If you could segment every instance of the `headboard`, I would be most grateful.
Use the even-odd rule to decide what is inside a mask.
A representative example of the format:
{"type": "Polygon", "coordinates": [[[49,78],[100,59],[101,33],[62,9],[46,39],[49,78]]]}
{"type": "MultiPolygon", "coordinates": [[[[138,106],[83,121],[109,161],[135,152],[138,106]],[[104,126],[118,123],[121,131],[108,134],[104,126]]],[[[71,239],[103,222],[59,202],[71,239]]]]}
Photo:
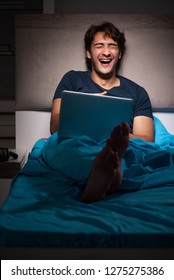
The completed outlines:
{"type": "MultiPolygon", "coordinates": [[[[27,146],[30,148],[39,137],[47,137],[49,134],[49,122],[52,99],[57,85],[64,74],[71,69],[78,70],[86,70],[85,55],[83,41],[84,35],[88,27],[92,24],[96,24],[103,21],[112,21],[126,36],[126,48],[119,72],[122,75],[133,80],[143,86],[149,93],[154,111],[163,112],[163,118],[167,125],[169,117],[174,108],[174,80],[173,76],[174,60],[174,15],[116,14],[101,14],[45,15],[20,14],[16,16],[16,147],[27,146]]],[[[170,129],[174,134],[174,126],[172,122],[170,129]]]]}

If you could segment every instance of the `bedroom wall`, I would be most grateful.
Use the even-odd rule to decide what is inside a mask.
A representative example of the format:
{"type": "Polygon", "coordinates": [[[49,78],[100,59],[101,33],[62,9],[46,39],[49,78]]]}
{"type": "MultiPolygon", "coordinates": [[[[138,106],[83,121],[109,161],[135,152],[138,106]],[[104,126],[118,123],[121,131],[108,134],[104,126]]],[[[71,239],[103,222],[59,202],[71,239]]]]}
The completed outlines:
{"type": "MultiPolygon", "coordinates": [[[[91,23],[97,23],[101,21],[102,14],[75,14],[73,15],[58,14],[54,15],[29,15],[31,16],[19,15],[16,19],[16,110],[50,110],[54,92],[63,75],[70,70],[86,70],[84,49],[83,42],[84,34],[91,23]]],[[[174,86],[173,73],[174,58],[173,54],[174,42],[174,16],[170,15],[162,15],[120,14],[105,14],[104,18],[111,21],[123,31],[126,35],[126,50],[121,63],[119,73],[145,87],[149,94],[151,99],[153,108],[170,109],[174,109],[174,99],[173,90],[174,86]]]]}

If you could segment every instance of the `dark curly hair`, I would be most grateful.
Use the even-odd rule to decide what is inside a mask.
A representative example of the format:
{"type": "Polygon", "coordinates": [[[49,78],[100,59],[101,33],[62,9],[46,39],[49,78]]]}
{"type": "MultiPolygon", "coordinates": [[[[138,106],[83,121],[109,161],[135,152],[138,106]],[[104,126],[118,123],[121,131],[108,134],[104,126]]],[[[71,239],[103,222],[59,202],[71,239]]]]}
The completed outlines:
{"type": "MultiPolygon", "coordinates": [[[[120,32],[118,28],[114,26],[111,22],[104,22],[98,25],[91,25],[87,31],[86,32],[84,37],[85,49],[85,50],[90,52],[91,48],[92,41],[94,40],[94,37],[97,32],[104,32],[105,36],[111,37],[118,45],[118,47],[122,55],[123,55],[124,50],[126,41],[124,33],[120,32]]],[[[87,68],[91,70],[92,68],[91,63],[91,59],[90,59],[86,57],[86,60],[87,68]]]]}

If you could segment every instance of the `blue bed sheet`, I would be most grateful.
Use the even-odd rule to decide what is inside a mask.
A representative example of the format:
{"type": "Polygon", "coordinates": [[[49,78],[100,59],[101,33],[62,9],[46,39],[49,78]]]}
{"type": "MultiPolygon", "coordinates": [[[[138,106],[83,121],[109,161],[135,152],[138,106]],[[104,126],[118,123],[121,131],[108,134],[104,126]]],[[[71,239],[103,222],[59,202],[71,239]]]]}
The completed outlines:
{"type": "Polygon", "coordinates": [[[56,133],[47,140],[38,140],[34,146],[24,167],[13,180],[10,194],[0,213],[0,246],[60,247],[174,247],[174,136],[170,135],[162,125],[159,120],[155,118],[155,143],[148,143],[138,139],[131,140],[123,161],[123,182],[118,194],[109,195],[101,201],[89,204],[85,204],[80,201],[80,197],[90,172],[93,160],[98,152],[102,149],[104,143],[98,143],[84,136],[77,139],[63,141],[58,144],[58,137],[56,133]]]}

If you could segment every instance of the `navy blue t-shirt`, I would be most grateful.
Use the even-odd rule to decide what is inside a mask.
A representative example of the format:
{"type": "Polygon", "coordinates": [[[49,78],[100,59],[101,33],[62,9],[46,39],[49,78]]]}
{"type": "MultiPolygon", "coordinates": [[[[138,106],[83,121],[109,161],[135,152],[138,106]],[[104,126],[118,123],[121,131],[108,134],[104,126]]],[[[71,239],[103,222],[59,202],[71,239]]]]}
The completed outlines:
{"type": "MultiPolygon", "coordinates": [[[[153,118],[152,113],[151,103],[148,94],[145,89],[134,82],[126,78],[119,75],[120,76],[116,76],[120,79],[120,86],[116,86],[107,91],[107,94],[110,95],[119,97],[132,98],[134,102],[133,117],[138,116],[145,116],[153,118]]],[[[100,93],[106,90],[94,82],[91,77],[91,71],[75,71],[71,70],[64,75],[57,88],[53,99],[60,98],[63,90],[68,90],[89,93],[100,93]]]]}

